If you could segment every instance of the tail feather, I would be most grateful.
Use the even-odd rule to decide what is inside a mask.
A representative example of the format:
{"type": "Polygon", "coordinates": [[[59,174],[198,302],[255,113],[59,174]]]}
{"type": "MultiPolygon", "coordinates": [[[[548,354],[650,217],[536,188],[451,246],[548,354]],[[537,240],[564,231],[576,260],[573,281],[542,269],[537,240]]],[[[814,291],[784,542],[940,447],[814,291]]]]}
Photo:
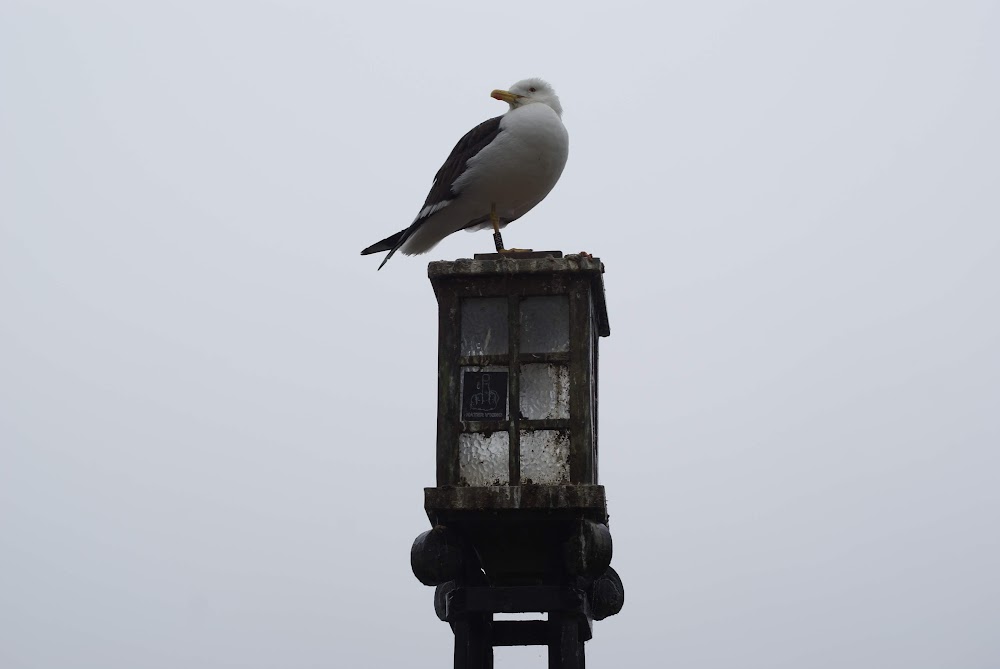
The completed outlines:
{"type": "Polygon", "coordinates": [[[368,247],[361,251],[361,255],[367,255],[379,252],[390,251],[400,242],[407,230],[404,229],[368,247]]]}
{"type": "Polygon", "coordinates": [[[417,223],[413,223],[410,227],[392,235],[363,250],[361,254],[366,255],[382,251],[389,251],[377,269],[380,270],[386,263],[404,243],[416,227],[417,223]]]}

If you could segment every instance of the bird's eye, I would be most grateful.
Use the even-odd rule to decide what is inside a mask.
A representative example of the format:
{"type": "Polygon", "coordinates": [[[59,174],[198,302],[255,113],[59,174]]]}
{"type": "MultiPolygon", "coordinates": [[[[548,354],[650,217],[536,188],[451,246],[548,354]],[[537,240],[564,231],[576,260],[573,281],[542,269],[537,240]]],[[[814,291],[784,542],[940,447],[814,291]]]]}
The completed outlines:
{"type": "Polygon", "coordinates": [[[530,87],[529,90],[529,92],[533,93],[536,92],[537,89],[534,87],[530,87]]]}

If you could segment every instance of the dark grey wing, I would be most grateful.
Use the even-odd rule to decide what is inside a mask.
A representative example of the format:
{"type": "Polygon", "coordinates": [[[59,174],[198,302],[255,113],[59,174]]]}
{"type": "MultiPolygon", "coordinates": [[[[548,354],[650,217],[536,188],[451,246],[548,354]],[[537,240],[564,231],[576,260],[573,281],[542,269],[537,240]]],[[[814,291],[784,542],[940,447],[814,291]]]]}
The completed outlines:
{"type": "MultiPolygon", "coordinates": [[[[461,194],[452,189],[454,183],[465,170],[467,162],[495,139],[499,135],[501,116],[490,119],[476,126],[460,139],[436,174],[434,182],[420,212],[426,212],[430,206],[454,199],[461,194]]],[[[428,213],[420,214],[409,227],[381,241],[362,251],[362,255],[378,252],[388,249],[389,252],[380,264],[379,269],[384,265],[423,222],[430,215],[438,209],[433,209],[428,213]]]]}
{"type": "Polygon", "coordinates": [[[423,208],[448,200],[452,200],[460,194],[452,189],[453,184],[464,171],[468,161],[494,140],[500,132],[500,122],[503,117],[499,116],[485,121],[474,128],[461,138],[436,174],[432,187],[424,203],[423,208]]]}
{"type": "MultiPolygon", "coordinates": [[[[497,116],[481,123],[464,135],[451,151],[444,163],[434,176],[434,182],[421,210],[422,214],[430,206],[454,199],[461,194],[451,188],[465,170],[465,166],[471,158],[481,151],[500,134],[500,120],[504,116],[497,116]]],[[[361,255],[383,251],[389,251],[378,268],[382,269],[392,256],[424,221],[431,213],[419,215],[409,227],[385,238],[362,251],[361,255]]]]}

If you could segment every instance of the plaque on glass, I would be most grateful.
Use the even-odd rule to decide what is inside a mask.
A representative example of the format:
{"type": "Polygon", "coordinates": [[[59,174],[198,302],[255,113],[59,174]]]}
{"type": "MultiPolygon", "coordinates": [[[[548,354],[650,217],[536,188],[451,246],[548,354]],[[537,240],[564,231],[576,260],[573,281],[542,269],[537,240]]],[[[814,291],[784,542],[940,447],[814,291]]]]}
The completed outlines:
{"type": "Polygon", "coordinates": [[[504,371],[464,371],[463,376],[461,420],[466,421],[501,421],[507,419],[507,406],[508,372],[504,371]]]}

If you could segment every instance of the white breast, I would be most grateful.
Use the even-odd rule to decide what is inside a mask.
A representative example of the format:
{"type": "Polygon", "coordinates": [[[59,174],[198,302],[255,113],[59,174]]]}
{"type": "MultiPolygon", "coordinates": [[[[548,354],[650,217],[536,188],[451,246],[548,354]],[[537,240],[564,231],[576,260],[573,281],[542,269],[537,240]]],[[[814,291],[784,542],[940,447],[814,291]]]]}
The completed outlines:
{"type": "Polygon", "coordinates": [[[497,212],[502,220],[511,221],[520,217],[536,205],[551,191],[563,171],[568,155],[568,134],[558,115],[546,104],[530,104],[508,112],[500,122],[501,134],[468,163],[468,170],[456,181],[455,186],[463,199],[497,204],[497,212]]]}

